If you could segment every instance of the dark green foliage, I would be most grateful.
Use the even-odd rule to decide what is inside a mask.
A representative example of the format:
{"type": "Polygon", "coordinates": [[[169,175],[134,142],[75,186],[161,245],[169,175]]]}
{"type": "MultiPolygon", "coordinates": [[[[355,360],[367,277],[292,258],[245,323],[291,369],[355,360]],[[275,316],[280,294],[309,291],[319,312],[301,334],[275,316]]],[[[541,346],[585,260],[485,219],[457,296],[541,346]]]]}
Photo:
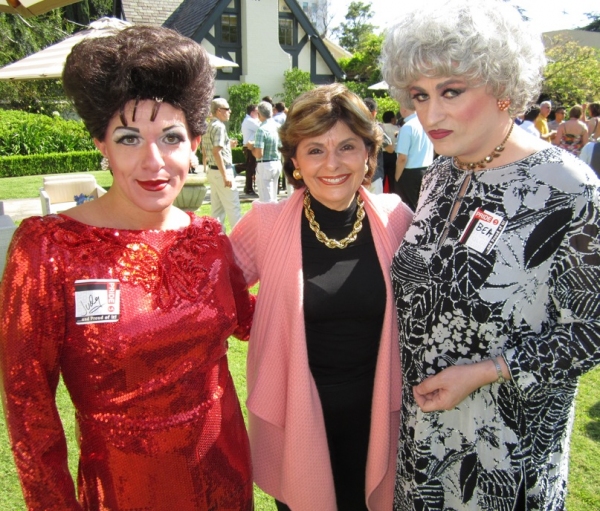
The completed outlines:
{"type": "Polygon", "coordinates": [[[382,46],[384,38],[383,34],[378,35],[373,33],[365,34],[351,58],[344,58],[339,61],[340,66],[346,75],[348,80],[366,83],[371,85],[382,80],[380,65],[380,59],[382,46]]]}
{"type": "Polygon", "coordinates": [[[288,108],[298,96],[307,91],[314,89],[315,85],[310,80],[310,73],[297,68],[293,68],[284,72],[284,92],[275,96],[282,99],[282,100],[288,108]]]}
{"type": "Polygon", "coordinates": [[[49,153],[91,150],[95,149],[92,139],[81,121],[65,120],[57,116],[50,117],[42,114],[32,114],[20,111],[0,110],[0,156],[43,154],[49,153]]]}
{"type": "Polygon", "coordinates": [[[600,32],[600,13],[585,13],[585,14],[591,22],[589,24],[581,28],[581,30],[591,31],[596,32],[600,32]]]}
{"type": "Polygon", "coordinates": [[[231,110],[231,116],[229,122],[229,132],[241,132],[241,124],[246,114],[246,109],[249,104],[257,104],[260,100],[260,89],[258,85],[247,83],[243,83],[238,85],[233,85],[228,88],[229,99],[228,100],[231,110]]]}
{"type": "MultiPolygon", "coordinates": [[[[43,49],[67,37],[73,32],[74,25],[63,19],[60,8],[43,15],[26,19],[9,14],[0,14],[0,66],[6,65],[43,49]]],[[[3,107],[16,108],[34,112],[49,111],[56,109],[57,101],[64,100],[64,96],[59,79],[48,80],[0,81],[0,98],[3,107]]]]}
{"type": "MultiPolygon", "coordinates": [[[[52,10],[45,14],[25,19],[11,14],[0,13],[0,67],[24,58],[64,39],[76,31],[85,29],[89,22],[112,13],[113,0],[82,0],[74,4],[60,9],[52,10]]],[[[54,110],[62,111],[67,107],[60,79],[47,79],[44,80],[0,81],[0,100],[3,107],[25,110],[31,112],[50,112],[54,110]]]]}
{"type": "Polygon", "coordinates": [[[93,171],[100,170],[100,163],[102,156],[98,150],[92,151],[75,151],[67,153],[62,153],[40,154],[25,156],[12,156],[0,157],[0,177],[14,177],[35,175],[58,174],[64,173],[93,171]]]}
{"type": "Polygon", "coordinates": [[[364,82],[360,82],[349,80],[343,83],[348,89],[356,94],[362,98],[373,97],[373,91],[368,90],[369,83],[364,82]]]}
{"type": "Polygon", "coordinates": [[[232,149],[232,159],[234,164],[243,163],[245,162],[245,158],[241,147],[237,147],[232,149]]]}

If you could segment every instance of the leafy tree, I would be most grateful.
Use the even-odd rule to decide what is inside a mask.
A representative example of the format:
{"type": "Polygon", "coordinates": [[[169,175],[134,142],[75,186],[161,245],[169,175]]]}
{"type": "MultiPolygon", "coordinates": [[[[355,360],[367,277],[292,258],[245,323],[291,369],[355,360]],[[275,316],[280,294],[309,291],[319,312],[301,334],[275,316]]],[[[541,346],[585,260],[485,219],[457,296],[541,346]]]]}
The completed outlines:
{"type": "Polygon", "coordinates": [[[242,83],[238,85],[233,85],[228,88],[229,102],[231,110],[231,116],[229,122],[229,132],[241,132],[241,124],[246,114],[246,109],[249,104],[257,104],[260,100],[260,89],[258,85],[249,83],[242,83]]]}
{"type": "Polygon", "coordinates": [[[49,45],[61,40],[73,32],[73,26],[64,19],[59,8],[42,15],[26,19],[10,14],[0,14],[0,37],[3,42],[0,48],[0,64],[5,65],[38,51],[49,45]]]}
{"type": "Polygon", "coordinates": [[[275,96],[279,97],[288,106],[300,95],[305,92],[314,89],[315,85],[310,80],[310,73],[301,70],[297,68],[293,68],[284,72],[284,92],[275,96]]]}
{"type": "Polygon", "coordinates": [[[369,23],[374,14],[371,10],[372,6],[370,3],[365,3],[361,1],[352,1],[349,6],[345,17],[346,21],[341,23],[334,31],[340,35],[339,40],[339,45],[351,52],[356,51],[361,43],[367,35],[372,34],[377,27],[369,23]]]}
{"type": "MultiPolygon", "coordinates": [[[[9,14],[0,14],[0,40],[4,41],[0,48],[0,67],[21,59],[67,37],[73,30],[73,25],[67,22],[62,16],[59,8],[43,15],[26,19],[9,14]]],[[[34,112],[49,112],[56,109],[52,105],[64,97],[60,81],[53,80],[0,81],[0,96],[3,107],[24,109],[34,112]]]]}
{"type": "Polygon", "coordinates": [[[546,53],[549,63],[545,71],[545,78],[543,88],[543,92],[555,101],[567,106],[571,106],[593,100],[600,97],[600,49],[582,46],[574,41],[563,38],[556,38],[552,46],[546,49],[546,53]]]}
{"type": "Polygon", "coordinates": [[[367,83],[369,85],[381,81],[381,71],[379,63],[384,38],[384,34],[378,35],[371,33],[365,36],[357,48],[352,57],[340,59],[339,64],[346,75],[348,80],[367,83]]]}
{"type": "MultiPolygon", "coordinates": [[[[83,0],[79,3],[60,9],[55,9],[45,14],[27,19],[10,14],[0,14],[0,67],[21,59],[66,38],[76,30],[82,29],[92,20],[112,13],[112,0],[83,0]]],[[[60,80],[47,79],[43,80],[0,81],[0,103],[3,107],[48,113],[67,107],[60,80]]]]}
{"type": "Polygon", "coordinates": [[[363,98],[372,97],[374,92],[368,89],[369,84],[367,83],[354,81],[350,81],[352,80],[344,82],[344,85],[351,91],[363,98]]]}
{"type": "Polygon", "coordinates": [[[113,6],[113,0],[82,0],[70,5],[63,7],[65,18],[80,25],[87,26],[90,22],[105,16],[109,16],[112,14],[113,6]]]}
{"type": "Polygon", "coordinates": [[[589,31],[600,32],[600,13],[585,13],[585,14],[591,22],[589,24],[581,28],[583,30],[589,31]]]}
{"type": "Polygon", "coordinates": [[[387,111],[391,111],[397,113],[400,107],[397,101],[392,98],[388,95],[387,91],[382,91],[384,92],[382,96],[373,98],[377,104],[377,120],[381,122],[383,114],[387,111]]]}

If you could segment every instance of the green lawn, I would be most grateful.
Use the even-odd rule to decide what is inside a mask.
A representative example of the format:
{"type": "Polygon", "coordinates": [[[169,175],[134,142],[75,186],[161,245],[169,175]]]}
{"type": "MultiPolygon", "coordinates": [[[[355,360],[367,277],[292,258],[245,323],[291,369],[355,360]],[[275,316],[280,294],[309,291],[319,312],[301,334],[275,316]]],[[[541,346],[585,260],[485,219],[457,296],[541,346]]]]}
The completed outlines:
{"type": "MultiPolygon", "coordinates": [[[[39,189],[43,183],[43,174],[38,176],[10,177],[0,178],[0,200],[9,199],[22,199],[26,198],[39,197],[39,189]]],[[[93,171],[88,173],[94,175],[98,184],[103,187],[110,187],[112,183],[112,176],[109,171],[93,171]]]]}
{"type": "MultiPolygon", "coordinates": [[[[577,399],[576,418],[572,437],[570,467],[568,506],[568,511],[600,511],[600,473],[598,469],[600,457],[600,367],[582,377],[577,399]]],[[[10,450],[3,416],[0,416],[0,511],[20,511],[25,510],[10,450]]],[[[37,196],[42,176],[34,176],[25,178],[0,178],[0,198],[24,198],[37,196]]],[[[231,371],[233,375],[241,402],[245,403],[246,395],[245,362],[248,345],[232,338],[230,342],[229,359],[231,371]]],[[[73,474],[76,470],[77,449],[74,438],[74,411],[65,388],[60,384],[57,401],[65,427],[69,445],[69,465],[73,474]]],[[[256,511],[276,511],[272,499],[255,487],[256,511]]],[[[109,187],[112,181],[109,172],[93,172],[100,185],[109,187]]],[[[205,215],[210,213],[210,205],[206,204],[197,213],[205,215]]],[[[246,203],[241,205],[243,214],[250,208],[250,204],[246,203]]],[[[246,411],[243,405],[244,416],[246,411]]]]}
{"type": "MultiPolygon", "coordinates": [[[[571,463],[569,483],[568,511],[598,511],[600,507],[600,496],[598,490],[600,486],[600,474],[597,469],[600,458],[600,367],[582,378],[577,403],[575,427],[572,437],[571,463]]],[[[20,511],[25,509],[8,444],[7,436],[3,418],[0,419],[0,511],[20,511]]],[[[245,361],[247,350],[247,344],[232,338],[230,342],[229,357],[230,368],[235,381],[240,401],[244,404],[246,396],[245,361]]],[[[65,388],[61,383],[57,398],[59,408],[65,425],[69,446],[69,463],[72,473],[76,472],[77,449],[74,438],[74,411],[65,388]]],[[[275,511],[273,500],[255,487],[255,495],[256,511],[275,511]]],[[[243,405],[244,416],[247,411],[243,405]]]]}

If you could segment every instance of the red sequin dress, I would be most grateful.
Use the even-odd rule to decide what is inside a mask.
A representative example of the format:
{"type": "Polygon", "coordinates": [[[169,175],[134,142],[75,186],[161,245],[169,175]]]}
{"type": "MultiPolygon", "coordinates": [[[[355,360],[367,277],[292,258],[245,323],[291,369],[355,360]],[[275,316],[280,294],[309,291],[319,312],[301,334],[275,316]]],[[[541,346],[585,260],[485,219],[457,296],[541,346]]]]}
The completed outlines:
{"type": "Polygon", "coordinates": [[[253,306],[240,269],[235,265],[229,241],[215,220],[192,216],[191,226],[173,231],[133,231],[91,227],[62,215],[26,219],[16,232],[0,293],[0,364],[6,417],[17,467],[29,510],[91,510],[132,511],[251,510],[253,505],[251,468],[247,435],[226,357],[228,335],[248,338],[253,306]],[[78,499],[67,466],[66,443],[54,399],[60,372],[76,408],[80,448],[78,499]]]}

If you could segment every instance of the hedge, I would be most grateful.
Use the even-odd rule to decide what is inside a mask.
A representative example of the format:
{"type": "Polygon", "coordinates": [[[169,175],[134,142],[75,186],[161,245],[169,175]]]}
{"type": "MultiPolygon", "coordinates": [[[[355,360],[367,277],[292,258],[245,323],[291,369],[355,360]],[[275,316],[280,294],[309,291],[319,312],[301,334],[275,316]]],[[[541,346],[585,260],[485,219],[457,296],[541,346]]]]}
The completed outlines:
{"type": "Polygon", "coordinates": [[[74,151],[90,151],[95,149],[92,139],[81,121],[63,119],[58,116],[50,117],[46,115],[0,109],[0,156],[7,156],[60,153],[66,153],[74,151]]]}
{"type": "Polygon", "coordinates": [[[100,170],[100,163],[102,156],[98,150],[92,151],[76,151],[65,153],[38,154],[26,156],[12,156],[0,157],[0,177],[14,177],[35,175],[56,174],[75,172],[95,171],[100,170]]]}
{"type": "MultiPolygon", "coordinates": [[[[0,157],[0,177],[14,177],[36,175],[57,174],[75,172],[95,171],[100,170],[100,163],[102,156],[98,150],[92,151],[74,151],[67,153],[60,153],[40,154],[25,156],[10,156],[0,157]]],[[[241,163],[245,161],[244,155],[241,147],[232,148],[232,158],[234,164],[241,163]]],[[[202,161],[201,153],[199,155],[200,161],[202,161]]]]}

